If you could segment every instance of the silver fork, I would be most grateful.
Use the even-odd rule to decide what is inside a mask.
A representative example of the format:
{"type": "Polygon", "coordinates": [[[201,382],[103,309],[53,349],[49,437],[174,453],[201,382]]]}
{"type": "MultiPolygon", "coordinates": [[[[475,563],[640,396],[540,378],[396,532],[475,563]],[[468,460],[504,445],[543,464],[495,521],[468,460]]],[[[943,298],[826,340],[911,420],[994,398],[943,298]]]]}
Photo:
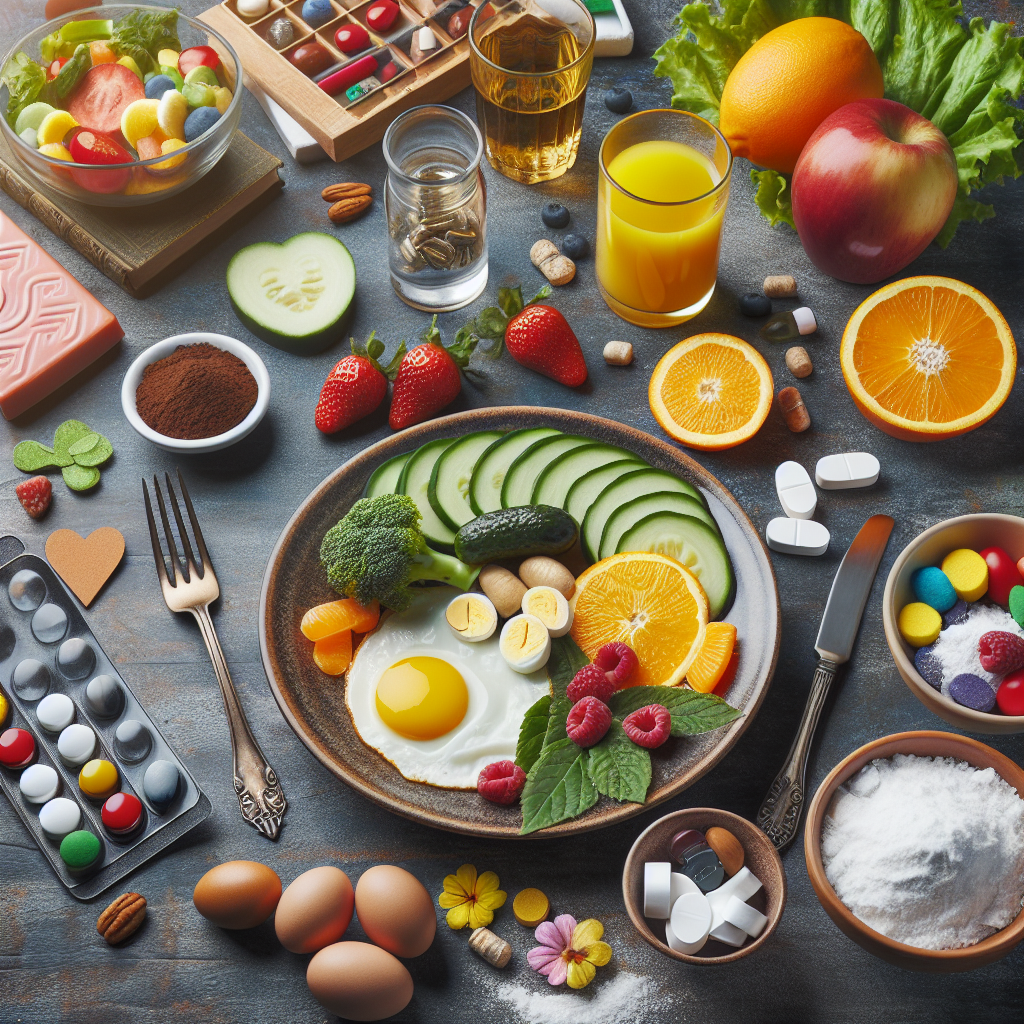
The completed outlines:
{"type": "Polygon", "coordinates": [[[209,605],[220,596],[219,586],[190,497],[179,469],[178,480],[201,560],[200,573],[181,515],[169,474],[165,473],[168,496],[186,558],[183,573],[158,478],[154,474],[153,483],[175,580],[170,580],[155,521],[147,483],[143,478],[143,493],[157,571],[166,605],[173,612],[190,612],[197,621],[211,659],[224,702],[231,740],[235,789],[243,819],[270,839],[277,839],[287,804],[274,769],[270,766],[251,732],[236,691],[209,612],[209,605]]]}

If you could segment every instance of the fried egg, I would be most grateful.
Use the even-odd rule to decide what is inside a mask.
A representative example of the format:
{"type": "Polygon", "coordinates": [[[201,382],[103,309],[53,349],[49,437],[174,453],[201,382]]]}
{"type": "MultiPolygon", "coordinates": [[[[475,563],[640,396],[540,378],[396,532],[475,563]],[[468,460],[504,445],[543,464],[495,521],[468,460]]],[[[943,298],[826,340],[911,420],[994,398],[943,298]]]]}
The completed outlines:
{"type": "Polygon", "coordinates": [[[474,789],[481,769],[496,761],[514,758],[520,725],[526,710],[551,689],[544,670],[525,675],[513,672],[500,653],[498,635],[469,645],[453,635],[445,616],[446,606],[458,592],[449,586],[425,589],[407,610],[383,617],[379,626],[364,638],[354,655],[346,680],[346,702],[359,738],[393,764],[408,779],[440,787],[474,789]]]}

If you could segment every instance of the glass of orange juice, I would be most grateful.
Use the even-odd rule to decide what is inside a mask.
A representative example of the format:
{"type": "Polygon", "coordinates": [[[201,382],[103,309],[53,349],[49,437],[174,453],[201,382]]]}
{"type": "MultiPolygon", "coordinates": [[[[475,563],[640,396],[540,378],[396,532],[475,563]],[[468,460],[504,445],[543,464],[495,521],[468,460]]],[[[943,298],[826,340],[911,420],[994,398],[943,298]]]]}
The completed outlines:
{"type": "Polygon", "coordinates": [[[658,109],[637,113],[620,121],[604,138],[600,153],[596,264],[599,287],[608,306],[622,318],[641,327],[675,326],[696,316],[710,300],[716,283],[722,223],[728,198],[732,156],[728,142],[711,123],[686,111],[658,109]]]}

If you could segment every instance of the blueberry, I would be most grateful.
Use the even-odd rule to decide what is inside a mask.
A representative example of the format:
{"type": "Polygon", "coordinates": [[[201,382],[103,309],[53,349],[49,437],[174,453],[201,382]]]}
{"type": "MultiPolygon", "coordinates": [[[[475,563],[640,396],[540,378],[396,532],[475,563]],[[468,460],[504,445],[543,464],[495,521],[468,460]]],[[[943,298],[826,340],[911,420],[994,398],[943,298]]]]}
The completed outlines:
{"type": "Polygon", "coordinates": [[[771,300],[762,293],[753,292],[741,296],[739,300],[739,306],[740,312],[744,315],[752,317],[761,317],[766,316],[771,313],[772,309],[771,300]]]}
{"type": "Polygon", "coordinates": [[[328,0],[305,0],[301,9],[301,18],[312,28],[317,29],[335,17],[335,11],[328,0]]]}
{"type": "Polygon", "coordinates": [[[169,76],[162,74],[158,74],[151,77],[145,86],[145,96],[149,99],[159,99],[167,91],[176,88],[175,84],[169,76]]]}
{"type": "Polygon", "coordinates": [[[614,87],[607,90],[604,95],[604,101],[607,108],[611,111],[618,114],[625,114],[631,109],[633,101],[632,95],[629,90],[619,87],[614,87]]]}
{"type": "Polygon", "coordinates": [[[559,203],[552,202],[544,206],[541,212],[541,216],[544,224],[549,227],[554,228],[563,228],[568,225],[570,218],[570,214],[567,208],[559,203]]]}
{"type": "Polygon", "coordinates": [[[204,107],[195,108],[188,116],[185,122],[184,133],[186,142],[190,143],[204,134],[214,126],[221,116],[215,107],[204,107]]]}
{"type": "Polygon", "coordinates": [[[575,261],[584,258],[589,254],[590,248],[589,243],[585,237],[571,233],[564,236],[562,240],[561,249],[562,254],[575,261]]]}

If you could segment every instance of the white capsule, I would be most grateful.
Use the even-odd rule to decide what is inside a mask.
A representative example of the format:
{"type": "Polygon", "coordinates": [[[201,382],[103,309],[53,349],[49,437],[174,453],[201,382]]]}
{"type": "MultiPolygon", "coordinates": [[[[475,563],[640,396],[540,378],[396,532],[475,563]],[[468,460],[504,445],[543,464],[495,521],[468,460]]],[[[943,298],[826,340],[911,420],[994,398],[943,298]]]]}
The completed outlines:
{"type": "Polygon", "coordinates": [[[741,947],[747,941],[747,934],[741,929],[723,920],[720,924],[712,928],[709,934],[709,938],[714,939],[727,945],[735,947],[741,947]]]}
{"type": "Polygon", "coordinates": [[[802,465],[794,461],[786,461],[778,466],[775,473],[775,481],[778,497],[787,517],[794,519],[807,520],[812,518],[816,508],[816,492],[809,475],[802,465]]]}
{"type": "Polygon", "coordinates": [[[498,615],[492,602],[484,594],[466,593],[453,598],[446,608],[446,619],[454,634],[461,640],[472,643],[483,641],[492,636],[497,627],[498,615]]]}
{"type": "Polygon", "coordinates": [[[269,11],[269,0],[237,0],[236,7],[240,15],[245,18],[252,20],[263,16],[269,11]]]}
{"type": "Polygon", "coordinates": [[[570,606],[564,595],[551,586],[537,586],[527,590],[523,597],[521,605],[523,612],[536,617],[541,620],[552,637],[560,637],[569,631],[573,620],[570,606]]]}
{"type": "Polygon", "coordinates": [[[671,864],[667,862],[646,862],[644,866],[644,903],[643,910],[644,916],[653,919],[669,919],[671,911],[671,864]]]}
{"type": "Polygon", "coordinates": [[[821,458],[816,464],[815,479],[819,487],[826,489],[845,489],[871,486],[877,481],[880,469],[879,461],[874,455],[864,452],[853,452],[837,454],[821,458]]]}
{"type": "Polygon", "coordinates": [[[551,638],[543,622],[535,616],[523,614],[508,619],[502,629],[499,641],[499,650],[511,668],[519,673],[528,674],[541,668],[547,663],[551,650],[551,638]]]}
{"type": "Polygon", "coordinates": [[[778,517],[771,520],[766,528],[766,538],[768,547],[777,552],[799,555],[814,556],[824,554],[828,547],[830,539],[829,531],[821,524],[812,520],[802,520],[778,517]]]}
{"type": "Polygon", "coordinates": [[[712,923],[712,910],[707,898],[703,893],[686,893],[673,903],[669,924],[672,934],[680,943],[689,947],[693,951],[702,947],[710,932],[712,923]]]}
{"type": "Polygon", "coordinates": [[[768,922],[767,917],[735,896],[731,896],[725,908],[724,918],[727,923],[739,928],[752,938],[758,937],[768,922]]]}
{"type": "Polygon", "coordinates": [[[427,52],[435,48],[438,44],[437,38],[429,26],[424,26],[418,30],[417,36],[417,40],[420,51],[427,52]]]}

